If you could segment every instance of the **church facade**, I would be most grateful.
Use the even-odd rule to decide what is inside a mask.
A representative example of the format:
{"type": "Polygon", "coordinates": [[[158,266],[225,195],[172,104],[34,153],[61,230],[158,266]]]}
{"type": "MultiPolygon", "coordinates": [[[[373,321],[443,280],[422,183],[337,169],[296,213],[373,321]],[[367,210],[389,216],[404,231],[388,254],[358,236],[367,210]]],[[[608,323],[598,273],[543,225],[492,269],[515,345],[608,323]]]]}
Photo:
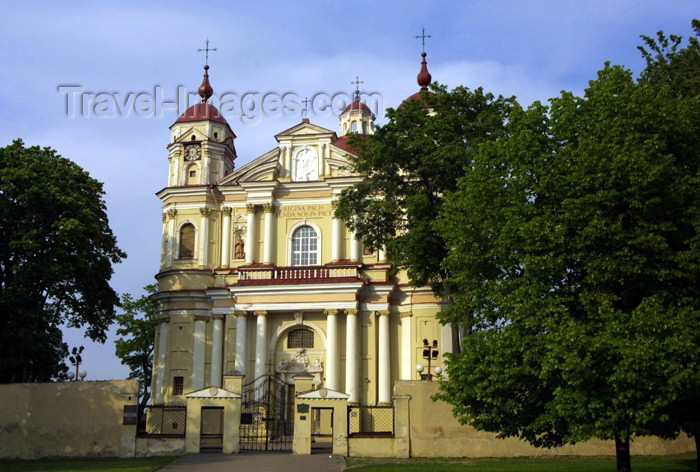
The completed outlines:
{"type": "Polygon", "coordinates": [[[155,403],[183,403],[188,393],[223,385],[223,375],[230,371],[244,376],[246,383],[270,375],[291,387],[296,374],[304,372],[313,376],[312,388],[344,393],[351,405],[390,405],[394,383],[399,380],[419,380],[442,366],[442,353],[452,351],[452,329],[435,320],[442,303],[428,288],[410,287],[404,274],[393,275],[384,251],[366,248],[333,213],[339,193],[360,180],[347,171],[349,133],[372,134],[375,117],[356,92],[354,101],[340,116],[340,133],[311,124],[307,119],[275,136],[278,146],[239,168],[236,164],[235,133],[217,109],[207,102],[212,93],[206,65],[201,91],[202,103],[189,108],[171,127],[167,187],[157,193],[163,204],[163,241],[157,293],[158,319],[155,345],[152,396],[155,403]],[[432,371],[417,372],[416,365],[430,362],[432,371]],[[427,361],[425,341],[430,344],[427,361]]]}

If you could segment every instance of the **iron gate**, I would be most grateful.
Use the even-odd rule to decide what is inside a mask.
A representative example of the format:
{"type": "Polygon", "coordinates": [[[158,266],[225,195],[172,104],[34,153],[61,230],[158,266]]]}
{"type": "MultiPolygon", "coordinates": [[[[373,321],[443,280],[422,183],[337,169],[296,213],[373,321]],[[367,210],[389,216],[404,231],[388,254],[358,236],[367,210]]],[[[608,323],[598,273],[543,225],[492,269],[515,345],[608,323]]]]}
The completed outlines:
{"type": "Polygon", "coordinates": [[[294,405],[293,386],[288,385],[272,375],[266,375],[244,386],[242,395],[240,437],[241,445],[241,450],[268,451],[291,451],[293,438],[293,411],[294,405]]]}

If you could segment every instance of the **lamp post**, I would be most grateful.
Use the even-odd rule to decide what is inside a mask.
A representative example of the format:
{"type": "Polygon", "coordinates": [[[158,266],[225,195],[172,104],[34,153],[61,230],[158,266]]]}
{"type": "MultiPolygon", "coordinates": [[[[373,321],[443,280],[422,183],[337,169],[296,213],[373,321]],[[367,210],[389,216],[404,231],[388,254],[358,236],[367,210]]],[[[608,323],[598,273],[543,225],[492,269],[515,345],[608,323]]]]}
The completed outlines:
{"type": "Polygon", "coordinates": [[[79,368],[82,362],[82,358],[81,355],[85,347],[81,346],[79,348],[73,347],[69,360],[75,368],[75,373],[71,372],[68,373],[68,378],[72,381],[77,381],[79,377],[83,381],[87,374],[85,370],[80,371],[79,368]]]}
{"type": "MultiPolygon", "coordinates": [[[[439,353],[437,340],[433,340],[431,345],[427,339],[423,339],[423,358],[427,360],[427,373],[424,374],[425,367],[423,365],[419,364],[415,367],[420,376],[421,380],[432,381],[431,367],[431,363],[433,360],[437,360],[439,353]]],[[[435,371],[438,376],[442,371],[442,369],[436,366],[435,371]]]]}

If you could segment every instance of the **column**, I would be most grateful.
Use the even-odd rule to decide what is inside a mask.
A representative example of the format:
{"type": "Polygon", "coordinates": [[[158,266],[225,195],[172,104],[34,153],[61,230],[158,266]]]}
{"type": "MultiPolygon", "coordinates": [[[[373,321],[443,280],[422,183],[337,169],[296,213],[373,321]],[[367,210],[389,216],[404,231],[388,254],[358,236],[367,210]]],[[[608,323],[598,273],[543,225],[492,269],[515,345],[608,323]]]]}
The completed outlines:
{"type": "Polygon", "coordinates": [[[256,212],[256,205],[252,204],[246,204],[247,216],[247,238],[245,244],[245,260],[246,264],[252,264],[255,260],[255,251],[257,243],[256,212]]]}
{"type": "Polygon", "coordinates": [[[242,375],[246,375],[247,359],[247,312],[242,311],[240,312],[236,312],[236,337],[234,369],[241,373],[242,375]]]}
{"type": "Polygon", "coordinates": [[[337,316],[338,310],[326,310],[325,313],[327,317],[327,328],[326,363],[326,378],[325,387],[332,390],[339,390],[338,375],[338,368],[339,364],[338,355],[338,339],[337,316]]]}
{"type": "Polygon", "coordinates": [[[222,210],[223,214],[222,231],[222,235],[221,242],[222,240],[221,259],[221,267],[229,267],[230,259],[230,250],[231,244],[230,240],[231,236],[231,222],[232,208],[228,207],[224,207],[222,210]]]}
{"type": "Polygon", "coordinates": [[[168,231],[168,227],[167,222],[168,220],[167,213],[162,213],[162,237],[161,252],[160,265],[161,269],[165,268],[168,260],[169,251],[168,250],[168,240],[170,239],[168,231]]]}
{"type": "Polygon", "coordinates": [[[166,317],[159,320],[158,352],[157,363],[157,374],[155,386],[155,403],[160,404],[164,403],[166,381],[166,359],[168,340],[168,326],[169,318],[166,317]]]}
{"type": "Polygon", "coordinates": [[[211,209],[207,208],[200,208],[201,219],[200,220],[200,236],[199,259],[199,266],[206,266],[208,263],[208,252],[209,230],[209,216],[211,213],[211,209]]]}
{"type": "Polygon", "coordinates": [[[284,168],[286,169],[286,173],[285,176],[290,178],[291,180],[292,176],[291,154],[291,146],[287,144],[284,148],[284,157],[285,161],[284,168]]]}
{"type": "Polygon", "coordinates": [[[386,262],[387,260],[386,255],[386,251],[384,247],[381,247],[378,251],[378,262],[386,262]]]}
{"type": "MultiPolygon", "coordinates": [[[[333,262],[341,260],[341,250],[342,242],[341,238],[342,232],[342,220],[334,217],[333,215],[332,224],[332,235],[331,254],[331,258],[333,262]]],[[[331,204],[333,212],[337,209],[338,203],[335,199],[331,204]]]]}
{"type": "Polygon", "coordinates": [[[165,248],[166,254],[166,267],[172,267],[173,262],[174,246],[173,248],[174,242],[177,238],[175,232],[175,219],[177,214],[177,210],[173,208],[167,211],[167,218],[169,218],[167,235],[166,233],[165,237],[167,238],[167,247],[165,248]]]}
{"type": "Polygon", "coordinates": [[[264,249],[263,262],[267,264],[273,264],[273,259],[274,247],[276,243],[276,237],[274,229],[274,211],[275,207],[274,203],[266,203],[263,205],[265,214],[264,219],[265,228],[264,229],[264,249]]]}
{"type": "Polygon", "coordinates": [[[412,359],[412,332],[411,327],[412,317],[412,313],[404,313],[401,317],[401,380],[412,380],[414,373],[414,367],[412,359]]]}
{"type": "Polygon", "coordinates": [[[211,364],[210,373],[210,386],[222,387],[223,363],[223,337],[224,333],[223,324],[224,324],[223,315],[213,315],[212,346],[211,364]]]}
{"type": "Polygon", "coordinates": [[[358,330],[357,309],[346,310],[346,391],[345,393],[349,395],[348,402],[353,403],[359,403],[359,392],[358,387],[359,383],[358,360],[358,347],[360,340],[358,334],[358,330]]]}
{"type": "Polygon", "coordinates": [[[379,405],[391,403],[391,375],[390,370],[391,366],[390,345],[390,333],[389,312],[383,311],[378,313],[379,317],[378,324],[378,401],[379,405]]]}
{"type": "Polygon", "coordinates": [[[350,235],[350,259],[353,261],[360,261],[361,259],[360,245],[358,243],[354,230],[350,235]]]}
{"type": "Polygon", "coordinates": [[[255,370],[254,374],[256,379],[266,374],[267,352],[267,311],[255,311],[256,319],[256,347],[255,351],[256,355],[255,362],[255,370]]]}
{"type": "Polygon", "coordinates": [[[206,333],[206,325],[207,317],[195,316],[194,327],[193,352],[192,375],[192,390],[196,391],[204,388],[204,380],[206,333]]]}

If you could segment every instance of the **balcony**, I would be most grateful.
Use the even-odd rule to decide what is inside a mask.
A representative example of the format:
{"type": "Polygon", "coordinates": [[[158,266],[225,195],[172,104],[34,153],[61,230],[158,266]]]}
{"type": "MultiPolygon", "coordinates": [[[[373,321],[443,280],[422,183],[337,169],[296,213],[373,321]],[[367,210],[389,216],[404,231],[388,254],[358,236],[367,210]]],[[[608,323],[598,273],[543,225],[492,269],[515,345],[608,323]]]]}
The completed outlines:
{"type": "Polygon", "coordinates": [[[358,265],[331,265],[329,266],[304,266],[282,267],[272,266],[250,267],[243,267],[238,269],[238,281],[235,285],[311,284],[343,283],[360,281],[358,265]]]}

